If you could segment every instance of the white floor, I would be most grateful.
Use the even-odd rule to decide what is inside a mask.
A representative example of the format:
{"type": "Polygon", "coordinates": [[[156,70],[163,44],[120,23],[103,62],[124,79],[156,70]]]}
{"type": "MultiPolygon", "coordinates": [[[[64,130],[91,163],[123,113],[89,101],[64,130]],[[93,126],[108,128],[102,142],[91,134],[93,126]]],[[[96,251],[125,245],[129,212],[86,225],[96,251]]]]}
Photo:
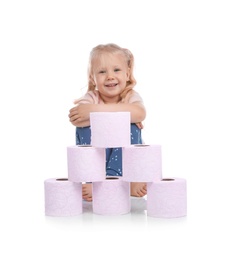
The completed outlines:
{"type": "Polygon", "coordinates": [[[212,256],[215,259],[229,259],[230,254],[228,250],[229,220],[229,213],[221,211],[226,205],[213,200],[214,196],[210,196],[210,201],[203,205],[203,200],[208,196],[200,197],[200,204],[195,196],[188,196],[188,215],[185,217],[169,219],[155,218],[147,216],[146,209],[146,197],[142,198],[131,198],[131,213],[117,216],[103,216],[92,213],[92,202],[83,202],[83,213],[74,217],[47,217],[44,213],[43,189],[42,184],[39,189],[31,187],[26,190],[21,189],[19,183],[11,183],[12,193],[8,195],[8,199],[2,207],[1,218],[1,249],[0,253],[1,259],[52,259],[56,260],[63,259],[123,259],[168,259],[182,260],[187,259],[206,259],[212,256]]]}
{"type": "MultiPolygon", "coordinates": [[[[131,198],[131,213],[117,216],[107,216],[97,215],[92,212],[92,202],[83,202],[83,213],[75,217],[47,217],[44,213],[44,180],[53,177],[66,177],[66,168],[58,169],[58,162],[54,169],[49,157],[44,156],[41,165],[40,160],[42,153],[28,153],[25,145],[23,154],[7,146],[8,159],[2,160],[0,164],[1,169],[0,206],[1,211],[0,232],[1,245],[0,259],[8,260],[17,259],[32,260],[43,259],[53,260],[66,259],[117,259],[122,258],[133,259],[182,260],[207,259],[211,258],[225,260],[230,260],[229,242],[230,226],[230,218],[229,203],[230,193],[228,177],[230,170],[227,149],[218,156],[211,150],[201,151],[200,156],[203,162],[191,164],[186,168],[187,163],[198,157],[196,149],[184,158],[184,167],[176,176],[177,168],[171,168],[166,157],[164,161],[164,177],[180,177],[187,179],[187,200],[188,208],[186,217],[167,219],[148,217],[146,210],[146,198],[131,198]],[[12,164],[11,155],[15,158],[12,164]]],[[[60,156],[59,161],[65,163],[64,154],[60,156]]],[[[36,147],[32,146],[31,151],[36,151],[36,147]]],[[[51,149],[45,152],[49,155],[51,149]]]]}

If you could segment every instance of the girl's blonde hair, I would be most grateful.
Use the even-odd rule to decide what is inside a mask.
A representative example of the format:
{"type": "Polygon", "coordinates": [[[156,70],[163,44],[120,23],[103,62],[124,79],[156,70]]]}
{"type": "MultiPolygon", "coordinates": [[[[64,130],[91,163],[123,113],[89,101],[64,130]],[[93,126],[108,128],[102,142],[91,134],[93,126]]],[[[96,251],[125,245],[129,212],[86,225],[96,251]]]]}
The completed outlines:
{"type": "Polygon", "coordinates": [[[127,63],[127,65],[130,71],[130,77],[123,92],[120,95],[121,99],[124,103],[128,95],[126,94],[131,94],[132,90],[136,84],[136,81],[133,75],[134,63],[134,59],[133,55],[128,49],[122,48],[119,46],[115,44],[111,43],[108,44],[101,44],[93,48],[90,53],[88,68],[88,90],[86,91],[94,91],[96,87],[93,83],[91,79],[92,79],[93,71],[92,64],[94,59],[99,57],[102,53],[121,54],[123,55],[127,63]]]}

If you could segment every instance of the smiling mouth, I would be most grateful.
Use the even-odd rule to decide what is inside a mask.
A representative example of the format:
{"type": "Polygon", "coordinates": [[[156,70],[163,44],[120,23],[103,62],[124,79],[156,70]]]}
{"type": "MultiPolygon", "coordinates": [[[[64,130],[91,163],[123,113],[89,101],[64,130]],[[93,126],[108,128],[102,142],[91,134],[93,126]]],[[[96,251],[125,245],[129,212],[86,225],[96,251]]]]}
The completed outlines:
{"type": "Polygon", "coordinates": [[[107,84],[104,86],[109,87],[113,87],[117,86],[117,83],[112,83],[114,84],[107,84]]]}

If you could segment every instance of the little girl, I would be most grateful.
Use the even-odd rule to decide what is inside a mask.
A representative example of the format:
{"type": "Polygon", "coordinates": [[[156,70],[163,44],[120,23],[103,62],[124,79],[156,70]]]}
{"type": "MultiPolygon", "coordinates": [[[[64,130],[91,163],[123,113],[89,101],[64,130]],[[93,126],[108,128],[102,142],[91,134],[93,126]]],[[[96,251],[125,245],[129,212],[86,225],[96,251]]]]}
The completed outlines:
{"type": "MultiPolygon", "coordinates": [[[[115,44],[107,44],[105,45],[99,45],[92,49],[89,60],[88,71],[88,89],[86,94],[81,98],[74,102],[76,106],[69,110],[69,115],[70,121],[76,128],[76,144],[79,145],[91,144],[90,116],[90,112],[130,112],[131,118],[131,144],[142,144],[141,131],[143,127],[142,122],[145,119],[146,113],[143,101],[139,94],[133,89],[136,83],[136,81],[133,75],[134,58],[131,52],[127,49],[122,48],[115,44]]],[[[122,176],[122,148],[106,148],[106,176],[122,176]]],[[[146,183],[142,183],[132,182],[130,185],[131,196],[141,197],[147,194],[147,190],[146,183]]],[[[83,200],[92,201],[92,184],[88,183],[83,184],[82,193],[83,200]]]]}

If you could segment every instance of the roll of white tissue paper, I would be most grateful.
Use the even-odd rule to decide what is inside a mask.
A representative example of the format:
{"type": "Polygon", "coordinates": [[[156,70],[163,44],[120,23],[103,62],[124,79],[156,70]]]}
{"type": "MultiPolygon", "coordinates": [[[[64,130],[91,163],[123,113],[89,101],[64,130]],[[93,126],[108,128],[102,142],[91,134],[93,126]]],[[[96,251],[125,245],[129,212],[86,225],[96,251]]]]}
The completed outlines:
{"type": "Polygon", "coordinates": [[[136,182],[151,182],[155,180],[162,180],[162,170],[161,149],[161,145],[148,145],[142,144],[144,145],[131,145],[127,147],[122,147],[123,181],[136,182]]]}
{"type": "Polygon", "coordinates": [[[67,147],[67,151],[68,173],[68,180],[75,182],[85,182],[102,181],[106,179],[105,163],[106,159],[105,154],[105,149],[101,148],[93,147],[89,145],[76,145],[67,147]]]}
{"type": "Polygon", "coordinates": [[[166,218],[171,218],[182,217],[187,215],[187,189],[186,180],[181,178],[164,178],[164,179],[147,184],[147,215],[151,217],[166,218]]]}
{"type": "Polygon", "coordinates": [[[44,181],[45,201],[45,216],[63,217],[72,216],[78,215],[82,213],[82,183],[74,183],[65,178],[51,178],[44,181]]]}
{"type": "Polygon", "coordinates": [[[91,137],[91,145],[95,147],[113,148],[114,147],[122,147],[130,145],[130,139],[131,125],[130,112],[91,112],[90,115],[91,137]]]}
{"type": "Polygon", "coordinates": [[[104,215],[119,215],[129,213],[131,209],[130,192],[130,183],[122,181],[121,179],[117,178],[113,177],[115,178],[107,178],[105,181],[101,182],[94,182],[93,185],[93,212],[97,214],[104,215]]]}

